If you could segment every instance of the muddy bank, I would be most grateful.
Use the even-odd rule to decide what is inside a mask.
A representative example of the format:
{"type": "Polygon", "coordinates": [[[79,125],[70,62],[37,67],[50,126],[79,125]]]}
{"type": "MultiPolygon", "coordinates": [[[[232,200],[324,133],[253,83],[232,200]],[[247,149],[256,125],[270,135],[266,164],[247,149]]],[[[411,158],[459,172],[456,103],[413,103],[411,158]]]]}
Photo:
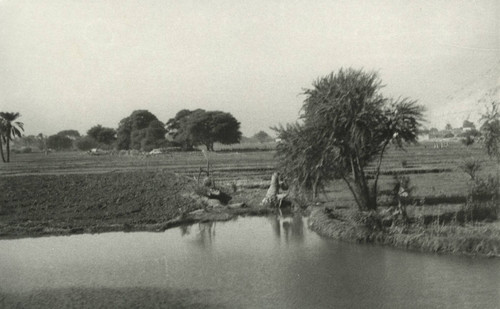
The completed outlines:
{"type": "Polygon", "coordinates": [[[47,175],[6,177],[0,178],[0,238],[10,238],[107,232],[112,231],[161,231],[178,225],[213,220],[229,220],[238,215],[265,215],[269,210],[258,208],[258,201],[266,193],[259,189],[239,190],[233,194],[233,205],[245,201],[246,207],[231,207],[226,206],[206,211],[200,211],[204,206],[195,202],[189,197],[197,184],[191,180],[166,171],[130,171],[98,174],[47,175]]]}
{"type": "Polygon", "coordinates": [[[207,210],[199,209],[187,214],[178,216],[170,220],[163,222],[150,224],[137,222],[127,223],[99,222],[96,220],[84,220],[80,221],[77,227],[67,227],[64,222],[30,222],[23,224],[2,225],[0,228],[0,239],[10,239],[28,237],[57,236],[80,234],[90,234],[108,232],[130,232],[139,231],[162,232],[168,229],[184,225],[207,222],[232,220],[239,216],[265,216],[275,212],[271,209],[256,207],[248,208],[232,209],[224,207],[219,209],[207,210]]]}
{"type": "Polygon", "coordinates": [[[320,235],[344,241],[360,243],[371,243],[418,251],[427,252],[474,255],[493,257],[500,257],[500,226],[495,223],[451,224],[444,225],[440,224],[408,224],[404,226],[391,226],[387,227],[374,225],[370,220],[364,220],[347,210],[327,211],[323,208],[317,208],[312,211],[309,221],[310,228],[320,235]]]}

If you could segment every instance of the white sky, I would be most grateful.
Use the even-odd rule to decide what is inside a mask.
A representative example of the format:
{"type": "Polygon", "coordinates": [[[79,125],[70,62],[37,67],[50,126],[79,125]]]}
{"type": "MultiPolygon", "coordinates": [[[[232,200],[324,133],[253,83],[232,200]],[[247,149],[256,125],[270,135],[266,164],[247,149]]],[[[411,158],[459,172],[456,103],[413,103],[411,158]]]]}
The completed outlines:
{"type": "Polygon", "coordinates": [[[395,96],[410,96],[429,108],[429,118],[439,120],[440,116],[431,113],[449,95],[472,80],[497,62],[500,54],[500,1],[277,1],[123,1],[70,1],[0,0],[0,111],[19,111],[27,134],[53,134],[65,129],[78,129],[82,135],[91,127],[97,124],[116,128],[119,121],[136,109],[147,109],[165,122],[182,108],[230,111],[242,124],[242,134],[249,136],[262,129],[271,133],[269,126],[296,120],[304,98],[300,94],[303,88],[309,88],[315,79],[343,67],[352,67],[378,71],[386,86],[384,93],[395,96]]]}

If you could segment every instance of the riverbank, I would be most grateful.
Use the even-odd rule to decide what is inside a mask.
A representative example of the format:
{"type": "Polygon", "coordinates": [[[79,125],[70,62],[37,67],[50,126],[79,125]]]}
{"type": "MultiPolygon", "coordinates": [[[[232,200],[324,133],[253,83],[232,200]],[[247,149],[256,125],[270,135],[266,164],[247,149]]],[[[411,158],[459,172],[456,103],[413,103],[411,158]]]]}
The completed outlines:
{"type": "Polygon", "coordinates": [[[169,172],[161,171],[130,171],[95,174],[31,175],[1,178],[0,186],[0,238],[12,238],[108,232],[115,231],[160,231],[184,224],[209,221],[220,221],[229,220],[239,215],[266,215],[271,210],[259,208],[257,201],[265,195],[265,189],[238,189],[230,194],[234,197],[229,205],[212,208],[192,200],[192,194],[195,190],[197,183],[192,179],[169,172]]]}
{"type": "Polygon", "coordinates": [[[423,224],[415,223],[402,226],[392,226],[384,227],[371,221],[370,216],[360,218],[355,211],[345,210],[327,210],[323,207],[312,210],[309,220],[309,225],[312,230],[323,236],[344,241],[360,243],[371,243],[418,251],[429,252],[487,256],[492,257],[500,257],[500,226],[499,222],[489,223],[480,222],[467,224],[452,223],[444,224],[423,224]]]}
{"type": "MultiPolygon", "coordinates": [[[[231,220],[240,215],[267,215],[277,210],[262,208],[259,204],[266,192],[265,184],[254,186],[244,183],[239,186],[234,184],[224,189],[233,196],[229,204],[216,207],[208,206],[193,199],[193,194],[196,190],[197,182],[187,176],[180,176],[168,171],[141,171],[137,170],[96,174],[34,175],[7,177],[0,180],[0,238],[13,238],[109,232],[114,231],[163,231],[169,228],[198,222],[221,221],[231,220]]],[[[386,226],[375,228],[367,221],[361,222],[345,209],[327,213],[324,208],[316,208],[310,216],[311,228],[321,235],[350,242],[375,243],[413,250],[442,253],[471,254],[489,256],[500,256],[500,224],[485,223],[465,224],[411,224],[404,226],[386,226]]]]}

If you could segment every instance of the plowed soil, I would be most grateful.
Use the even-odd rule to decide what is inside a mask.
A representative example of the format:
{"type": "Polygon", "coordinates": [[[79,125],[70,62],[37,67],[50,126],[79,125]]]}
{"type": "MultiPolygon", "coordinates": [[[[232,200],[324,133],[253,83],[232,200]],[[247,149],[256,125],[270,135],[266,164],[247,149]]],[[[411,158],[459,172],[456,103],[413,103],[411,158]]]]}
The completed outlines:
{"type": "Polygon", "coordinates": [[[126,230],[138,226],[160,224],[198,207],[181,193],[192,190],[192,181],[167,171],[140,171],[136,171],[93,174],[30,175],[2,178],[0,182],[0,237],[33,236],[48,234],[66,234],[112,230],[126,230]]]}

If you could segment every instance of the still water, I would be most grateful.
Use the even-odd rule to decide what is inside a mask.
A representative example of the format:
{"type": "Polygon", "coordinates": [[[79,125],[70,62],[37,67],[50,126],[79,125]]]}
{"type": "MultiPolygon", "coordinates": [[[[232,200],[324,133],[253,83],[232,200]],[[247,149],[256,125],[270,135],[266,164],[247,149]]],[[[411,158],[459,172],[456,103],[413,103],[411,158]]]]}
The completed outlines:
{"type": "Polygon", "coordinates": [[[26,307],[138,307],[291,308],[500,308],[500,260],[494,259],[431,255],[368,245],[349,244],[322,238],[307,229],[307,220],[299,216],[287,218],[273,216],[240,218],[231,222],[199,224],[168,230],[163,233],[133,232],[34,238],[0,241],[0,307],[22,304],[26,307]]]}

